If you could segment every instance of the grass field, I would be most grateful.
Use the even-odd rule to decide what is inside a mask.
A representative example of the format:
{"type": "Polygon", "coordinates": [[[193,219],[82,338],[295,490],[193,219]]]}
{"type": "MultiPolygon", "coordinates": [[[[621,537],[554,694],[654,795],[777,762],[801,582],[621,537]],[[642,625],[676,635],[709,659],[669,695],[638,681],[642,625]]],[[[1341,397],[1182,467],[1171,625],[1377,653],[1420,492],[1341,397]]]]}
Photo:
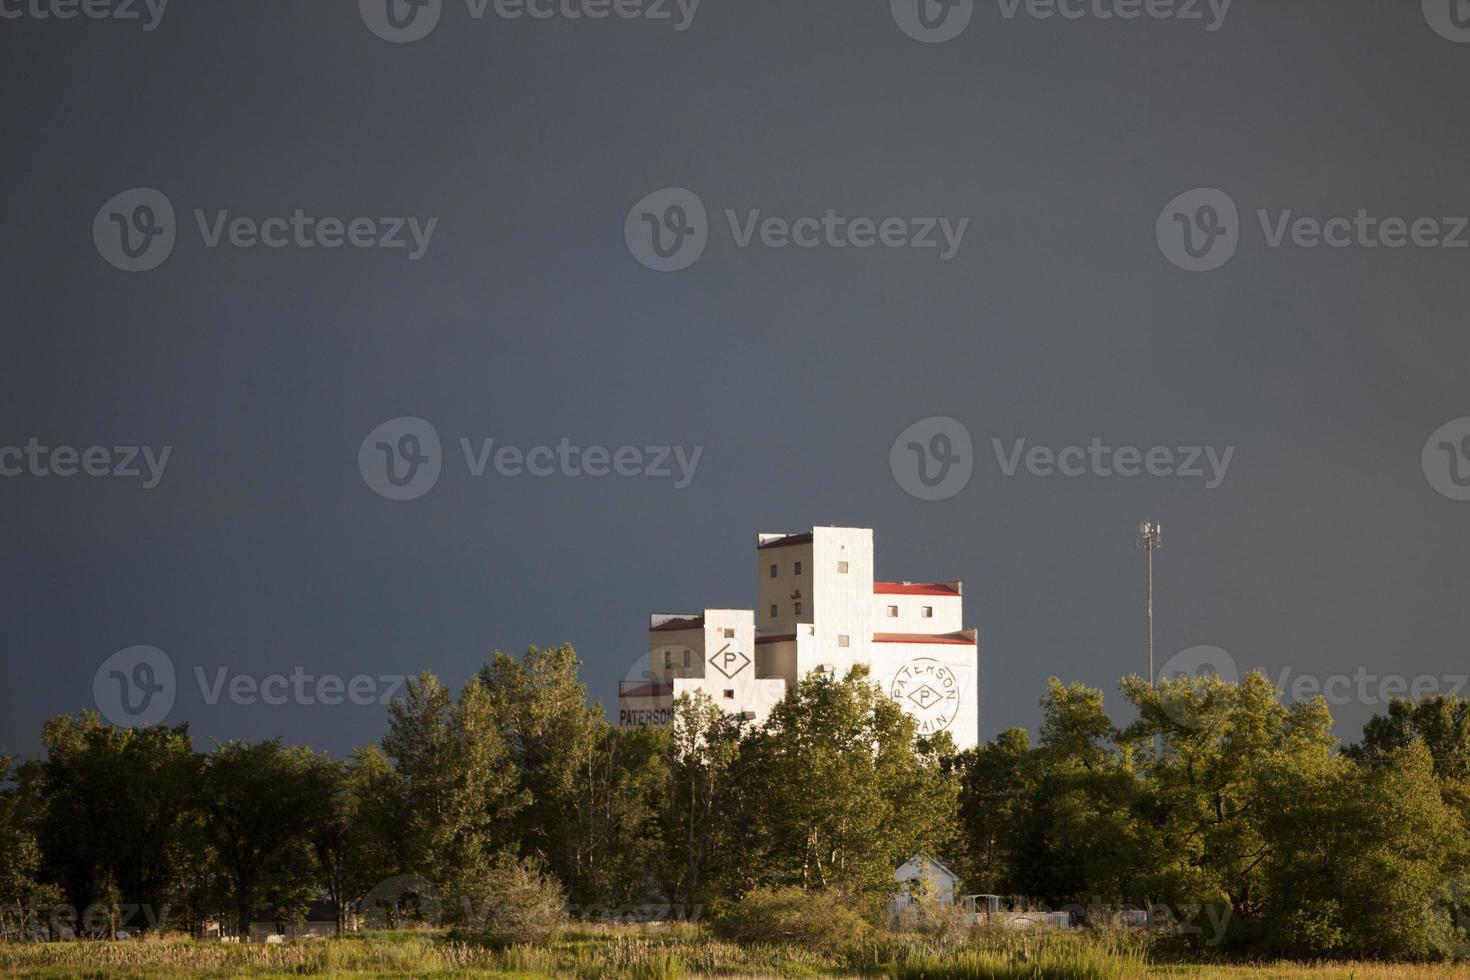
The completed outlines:
{"type": "Polygon", "coordinates": [[[550,948],[486,949],[423,933],[379,933],[364,937],[262,945],[166,940],[117,942],[0,943],[0,974],[41,978],[408,977],[627,978],[631,980],[670,980],[681,977],[891,977],[897,980],[1213,980],[1470,980],[1470,965],[1332,964],[1188,965],[1150,963],[1137,943],[1090,939],[1078,936],[978,937],[960,946],[937,951],[920,937],[887,937],[835,960],[798,947],[740,946],[718,941],[694,925],[670,927],[599,927],[569,932],[550,948]]]}

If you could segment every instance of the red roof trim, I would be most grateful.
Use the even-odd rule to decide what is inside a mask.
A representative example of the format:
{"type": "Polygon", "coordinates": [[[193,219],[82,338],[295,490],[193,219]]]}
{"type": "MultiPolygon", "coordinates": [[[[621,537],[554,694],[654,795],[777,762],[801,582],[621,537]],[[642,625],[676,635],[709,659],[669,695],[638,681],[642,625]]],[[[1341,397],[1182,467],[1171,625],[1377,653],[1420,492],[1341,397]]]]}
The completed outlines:
{"type": "Polygon", "coordinates": [[[975,645],[975,638],[967,632],[957,632],[942,634],[888,633],[876,633],[873,637],[873,643],[898,643],[975,645]]]}
{"type": "Polygon", "coordinates": [[[874,582],[874,594],[928,595],[957,597],[962,594],[952,587],[939,583],[874,582]]]}

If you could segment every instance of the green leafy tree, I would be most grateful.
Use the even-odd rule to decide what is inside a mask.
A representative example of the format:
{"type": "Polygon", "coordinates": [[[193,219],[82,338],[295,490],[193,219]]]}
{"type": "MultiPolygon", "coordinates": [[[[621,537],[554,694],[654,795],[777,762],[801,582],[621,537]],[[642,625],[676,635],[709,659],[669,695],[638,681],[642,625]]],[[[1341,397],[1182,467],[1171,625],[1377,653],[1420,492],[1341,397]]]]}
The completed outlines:
{"type": "Polygon", "coordinates": [[[60,886],[67,901],[81,910],[102,898],[93,891],[103,884],[117,892],[123,902],[145,906],[158,920],[166,917],[168,904],[177,891],[189,849],[198,843],[189,836],[201,803],[199,792],[200,763],[184,725],[120,729],[104,723],[97,714],[85,711],[80,717],[58,716],[45,724],[41,739],[48,755],[38,766],[39,812],[34,826],[43,857],[42,875],[60,886]]]}
{"type": "Polygon", "coordinates": [[[304,906],[320,878],[312,847],[329,818],[334,766],[308,749],[283,747],[276,739],[253,744],[238,741],[221,744],[208,758],[204,772],[207,829],[220,879],[229,896],[240,937],[248,938],[250,924],[257,914],[265,911],[283,925],[299,924],[304,906]]]}
{"type": "Polygon", "coordinates": [[[407,697],[390,705],[389,731],[383,741],[384,754],[394,762],[403,792],[403,872],[426,878],[441,890],[446,913],[452,921],[464,911],[463,887],[500,852],[514,848],[516,816],[531,800],[523,788],[488,686],[477,679],[468,683],[454,702],[441,681],[427,673],[407,685],[407,697]]]}
{"type": "Polygon", "coordinates": [[[952,836],[957,803],[958,781],[940,765],[943,757],[953,753],[947,734],[928,742],[916,738],[916,722],[870,682],[866,669],[857,666],[841,681],[815,672],[791,687],[762,728],[751,730],[743,741],[734,779],[740,785],[739,805],[729,811],[731,837],[738,841],[739,855],[732,882],[737,893],[764,884],[831,889],[875,914],[895,889],[894,869],[899,862],[924,852],[941,853],[952,836]]]}

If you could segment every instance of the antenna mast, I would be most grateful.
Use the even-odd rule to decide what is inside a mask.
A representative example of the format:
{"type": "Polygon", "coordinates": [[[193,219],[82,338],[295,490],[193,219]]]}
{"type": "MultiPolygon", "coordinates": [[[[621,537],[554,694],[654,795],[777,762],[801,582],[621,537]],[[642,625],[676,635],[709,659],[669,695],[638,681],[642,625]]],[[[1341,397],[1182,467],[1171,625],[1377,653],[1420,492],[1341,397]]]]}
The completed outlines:
{"type": "Polygon", "coordinates": [[[1140,523],[1137,548],[1146,551],[1147,573],[1147,635],[1148,677],[1151,684],[1155,683],[1154,672],[1153,605],[1153,553],[1162,547],[1162,525],[1145,520],[1140,523]]]}

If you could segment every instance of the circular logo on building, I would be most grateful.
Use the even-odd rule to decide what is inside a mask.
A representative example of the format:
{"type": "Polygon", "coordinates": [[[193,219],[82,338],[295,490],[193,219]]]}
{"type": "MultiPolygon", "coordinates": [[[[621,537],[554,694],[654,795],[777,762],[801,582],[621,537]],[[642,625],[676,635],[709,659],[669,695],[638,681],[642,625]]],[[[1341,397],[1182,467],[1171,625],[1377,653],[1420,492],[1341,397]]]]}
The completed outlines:
{"type": "Polygon", "coordinates": [[[119,728],[160,724],[167,716],[175,702],[176,681],[173,663],[166,653],[156,647],[141,645],[120,650],[103,662],[94,674],[93,687],[94,701],[102,715],[119,728]]]}
{"type": "Polygon", "coordinates": [[[891,684],[890,694],[919,724],[919,734],[926,735],[948,729],[956,717],[960,702],[960,685],[953,671],[933,658],[916,658],[899,669],[891,684]]]}

